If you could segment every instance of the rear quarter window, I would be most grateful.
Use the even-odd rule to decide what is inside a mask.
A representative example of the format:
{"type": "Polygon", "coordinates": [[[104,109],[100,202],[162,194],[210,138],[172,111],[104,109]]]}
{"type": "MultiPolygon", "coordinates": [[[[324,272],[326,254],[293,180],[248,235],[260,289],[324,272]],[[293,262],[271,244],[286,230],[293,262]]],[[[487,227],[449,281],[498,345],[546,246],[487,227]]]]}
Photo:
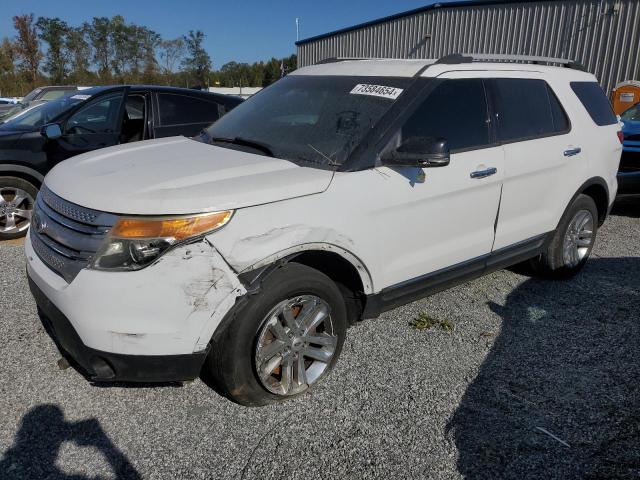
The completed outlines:
{"type": "Polygon", "coordinates": [[[611,125],[617,123],[617,119],[611,107],[610,103],[600,85],[596,82],[570,82],[570,86],[589,114],[595,123],[599,126],[611,125]]]}
{"type": "Polygon", "coordinates": [[[161,125],[175,125],[199,123],[212,123],[218,119],[223,108],[217,103],[201,98],[178,94],[160,93],[158,96],[161,125]]]}

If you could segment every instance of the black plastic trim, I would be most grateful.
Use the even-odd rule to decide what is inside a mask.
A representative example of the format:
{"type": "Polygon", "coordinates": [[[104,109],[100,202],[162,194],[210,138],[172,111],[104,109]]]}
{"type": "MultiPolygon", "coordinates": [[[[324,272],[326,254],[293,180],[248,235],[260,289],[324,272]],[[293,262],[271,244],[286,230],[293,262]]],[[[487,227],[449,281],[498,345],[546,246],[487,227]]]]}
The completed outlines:
{"type": "Polygon", "coordinates": [[[546,244],[552,237],[551,233],[546,233],[498,250],[488,254],[412,279],[400,283],[383,289],[377,294],[368,295],[365,300],[365,306],[362,318],[375,318],[383,312],[449,288],[453,286],[479,277],[496,270],[533,258],[542,252],[546,244]]]}

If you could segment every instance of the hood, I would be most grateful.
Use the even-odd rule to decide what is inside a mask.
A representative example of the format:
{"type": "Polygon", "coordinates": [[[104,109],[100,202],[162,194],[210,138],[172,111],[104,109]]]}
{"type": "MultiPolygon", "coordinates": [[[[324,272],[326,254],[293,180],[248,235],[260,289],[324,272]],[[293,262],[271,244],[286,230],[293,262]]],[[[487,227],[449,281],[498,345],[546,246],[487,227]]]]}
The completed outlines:
{"type": "Polygon", "coordinates": [[[187,214],[247,207],[322,192],[329,186],[333,175],[332,171],[301,167],[289,161],[213,146],[182,137],[172,137],[112,147],[74,157],[59,164],[46,176],[45,183],[54,193],[76,204],[101,211],[124,214],[146,215],[187,214]]]}

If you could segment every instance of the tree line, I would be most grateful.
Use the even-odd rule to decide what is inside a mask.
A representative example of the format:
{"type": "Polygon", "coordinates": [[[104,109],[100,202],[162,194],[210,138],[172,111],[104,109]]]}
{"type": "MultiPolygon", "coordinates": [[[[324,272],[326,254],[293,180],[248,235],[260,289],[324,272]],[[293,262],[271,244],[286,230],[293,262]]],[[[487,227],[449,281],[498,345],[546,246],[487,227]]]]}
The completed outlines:
{"type": "Polygon", "coordinates": [[[172,85],[186,87],[233,86],[266,86],[296,67],[296,55],[252,64],[229,62],[214,71],[212,59],[203,46],[205,35],[201,30],[191,30],[186,34],[174,39],[164,39],[157,33],[145,26],[127,22],[123,16],[95,17],[79,26],[72,26],[59,18],[37,17],[31,14],[13,16],[14,38],[4,37],[0,43],[0,96],[22,96],[35,87],[43,85],[62,85],[66,84],[87,86],[119,83],[172,85]]]}

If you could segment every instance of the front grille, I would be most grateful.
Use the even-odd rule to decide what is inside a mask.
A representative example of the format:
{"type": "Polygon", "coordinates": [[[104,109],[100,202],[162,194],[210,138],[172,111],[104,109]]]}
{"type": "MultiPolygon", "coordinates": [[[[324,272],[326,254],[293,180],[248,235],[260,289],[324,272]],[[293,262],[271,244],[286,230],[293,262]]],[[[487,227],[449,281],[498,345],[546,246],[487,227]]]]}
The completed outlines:
{"type": "Polygon", "coordinates": [[[70,283],[81,270],[85,268],[102,243],[106,234],[115,223],[117,219],[115,215],[94,210],[79,206],[63,199],[56,195],[43,185],[37,197],[31,224],[30,233],[33,249],[43,262],[53,271],[70,283]]]}

